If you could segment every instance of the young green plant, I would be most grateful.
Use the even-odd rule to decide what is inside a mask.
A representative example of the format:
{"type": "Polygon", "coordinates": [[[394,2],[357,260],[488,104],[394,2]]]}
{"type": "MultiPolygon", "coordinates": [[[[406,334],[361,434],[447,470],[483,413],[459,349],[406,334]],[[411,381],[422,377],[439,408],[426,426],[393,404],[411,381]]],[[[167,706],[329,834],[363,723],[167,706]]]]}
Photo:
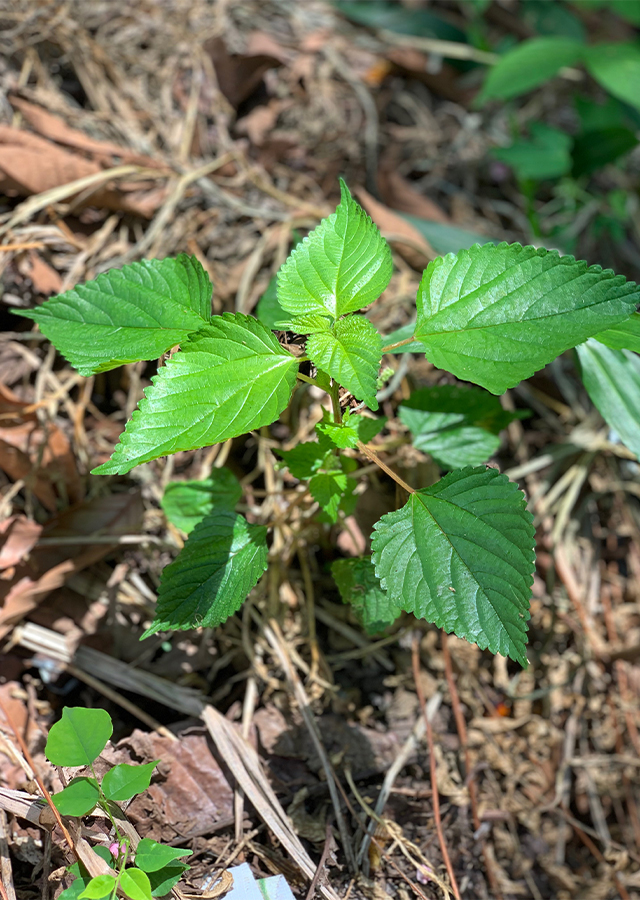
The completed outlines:
{"type": "Polygon", "coordinates": [[[44,754],[56,766],[90,768],[91,775],[75,776],[64,789],[51,797],[60,815],[82,817],[100,808],[112,823],[113,835],[110,845],[97,845],[94,850],[113,870],[92,878],[80,863],[76,863],[68,870],[74,877],[72,885],[60,894],[60,900],[110,900],[123,895],[131,900],[150,900],[167,895],[189,867],[178,859],[192,854],[190,850],[165,846],[146,838],[142,839],[135,848],[131,847],[130,839],[118,826],[123,814],[116,804],[129,800],[148,788],[158,760],[144,765],[119,764],[108,770],[100,780],[95,770],[94,762],[104,749],[113,732],[112,720],[105,710],[65,706],[60,720],[51,727],[44,754]]]}
{"type": "MultiPolygon", "coordinates": [[[[410,495],[402,508],[384,515],[373,528],[371,557],[340,561],[333,569],[339,587],[370,629],[384,627],[404,610],[526,666],[527,619],[535,559],[532,517],[518,486],[484,463],[496,448],[500,429],[512,419],[496,398],[577,344],[585,383],[606,420],[621,434],[620,419],[634,402],[635,435],[640,417],[636,401],[625,392],[625,377],[638,381],[638,288],[621,276],[552,251],[517,244],[479,245],[433,260],[425,270],[418,290],[416,325],[385,341],[361,311],[379,297],[392,276],[392,257],[386,241],[341,181],[341,201],[335,212],[296,246],[278,273],[276,297],[269,304],[270,326],[307,337],[303,356],[296,356],[258,319],[240,313],[211,316],[211,283],[195,257],[145,261],[112,270],[21,315],[29,316],[82,375],[105,371],[127,362],[154,359],[179,343],[180,348],[157,372],[110,458],[94,474],[120,475],[163,455],[205,447],[272,424],[286,408],[296,384],[311,382],[328,393],[332,405],[316,428],[316,438],[279,454],[293,476],[304,480],[329,523],[353,509],[356,460],[340,451],[354,448],[384,469],[410,495]],[[415,491],[383,463],[370,443],[386,422],[362,411],[378,411],[377,388],[383,353],[419,351],[439,368],[477,386],[440,387],[412,395],[399,412],[419,445],[450,472],[430,487],[415,491]],[[606,392],[618,393],[619,406],[609,405],[606,392]],[[608,371],[617,385],[606,385],[608,371]]],[[[239,608],[268,565],[267,526],[251,524],[235,509],[242,490],[232,474],[218,469],[207,482],[171,486],[164,499],[165,512],[189,535],[182,551],[164,571],[154,620],[142,637],[161,631],[218,625],[239,608]]]]}

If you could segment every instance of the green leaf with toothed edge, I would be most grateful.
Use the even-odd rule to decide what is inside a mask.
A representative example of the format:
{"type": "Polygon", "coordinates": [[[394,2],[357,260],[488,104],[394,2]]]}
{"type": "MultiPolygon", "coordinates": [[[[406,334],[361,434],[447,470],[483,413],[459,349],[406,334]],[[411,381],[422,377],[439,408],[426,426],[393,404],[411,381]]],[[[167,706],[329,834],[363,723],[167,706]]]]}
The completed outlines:
{"type": "Polygon", "coordinates": [[[476,383],[498,395],[532,375],[563,352],[601,331],[608,329],[629,318],[640,299],[639,286],[612,272],[545,249],[503,243],[499,245],[480,245],[434,260],[425,270],[417,295],[418,314],[415,335],[425,346],[427,358],[437,367],[449,371],[461,379],[476,383]]]}
{"type": "Polygon", "coordinates": [[[377,379],[381,361],[382,338],[371,323],[362,316],[351,316],[337,321],[332,332],[312,334],[307,343],[305,352],[315,365],[331,376],[339,384],[351,392],[356,399],[364,401],[371,410],[378,410],[378,403],[376,399],[377,379]]]}
{"type": "Polygon", "coordinates": [[[402,609],[392,603],[377,577],[370,557],[359,557],[361,558],[338,559],[331,564],[331,571],[344,603],[349,603],[368,634],[377,634],[395,621],[402,613],[402,609]]]}
{"type": "Polygon", "coordinates": [[[392,275],[392,260],[389,246],[369,217],[353,199],[345,183],[341,180],[341,201],[335,212],[319,224],[292,252],[279,271],[277,278],[277,298],[281,307],[296,316],[311,313],[327,314],[336,319],[347,313],[356,311],[376,300],[387,286],[392,275]]]}
{"type": "Polygon", "coordinates": [[[248,524],[244,517],[231,511],[214,511],[196,525],[176,559],[163,570],[153,624],[143,633],[142,639],[161,631],[217,626],[238,610],[267,567],[266,527],[248,524]]]}
{"type": "Polygon", "coordinates": [[[128,424],[110,460],[93,470],[94,474],[124,474],[135,466],[168,454],[204,447],[241,435],[275,421],[288,404],[295,383],[298,366],[297,360],[279,344],[274,334],[254,318],[240,314],[226,313],[215,317],[190,338],[156,375],[128,424]]]}
{"type": "Polygon", "coordinates": [[[226,509],[233,510],[242,496],[242,488],[238,480],[228,468],[213,468],[208,478],[200,480],[176,481],[167,483],[161,502],[162,509],[170,522],[188,534],[205,515],[216,509],[226,509]]]}
{"type": "Polygon", "coordinates": [[[411,613],[495,653],[506,655],[526,666],[526,632],[535,559],[533,523],[521,490],[496,470],[482,467],[454,470],[431,487],[412,493],[404,507],[381,518],[374,528],[372,539],[372,558],[376,573],[391,602],[411,613]]]}
{"type": "Polygon", "coordinates": [[[12,310],[17,314],[30,318],[38,323],[41,331],[83,376],[110,370],[125,363],[156,359],[203,326],[211,317],[212,286],[208,276],[197,259],[183,254],[179,257],[138,262],[99,275],[93,280],[52,298],[34,310],[12,310]]]}
{"type": "Polygon", "coordinates": [[[640,354],[640,314],[635,311],[631,317],[612,328],[594,335],[594,339],[610,348],[618,350],[629,350],[640,354]]]}
{"type": "Polygon", "coordinates": [[[337,522],[340,504],[349,487],[349,482],[355,482],[341,471],[329,471],[315,474],[309,481],[309,490],[315,501],[316,500],[332,522],[337,522]]]}

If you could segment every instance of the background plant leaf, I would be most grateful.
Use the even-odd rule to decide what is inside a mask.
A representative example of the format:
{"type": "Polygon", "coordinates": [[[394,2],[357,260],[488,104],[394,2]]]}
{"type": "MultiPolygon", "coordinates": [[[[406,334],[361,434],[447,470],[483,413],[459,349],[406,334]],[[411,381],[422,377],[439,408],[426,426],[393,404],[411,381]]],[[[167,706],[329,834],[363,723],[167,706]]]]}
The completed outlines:
{"type": "Polygon", "coordinates": [[[371,410],[378,410],[378,403],[376,399],[377,379],[381,361],[382,338],[373,325],[362,316],[352,316],[336,321],[333,333],[320,333],[312,335],[307,342],[306,349],[307,356],[320,368],[353,394],[356,399],[364,401],[371,410]]]}
{"type": "Polygon", "coordinates": [[[640,295],[637,285],[611,272],[553,251],[504,243],[474,247],[434,260],[425,271],[418,291],[416,336],[425,346],[428,359],[436,366],[498,394],[529,377],[563,352],[599,332],[622,322],[634,312],[640,295]]]}
{"type": "Polygon", "coordinates": [[[338,518],[338,511],[342,499],[348,488],[348,481],[355,481],[341,471],[320,472],[312,476],[309,482],[309,491],[332,522],[336,522],[338,518]]]}
{"type": "Polygon", "coordinates": [[[480,389],[453,385],[442,385],[413,391],[409,398],[400,405],[398,414],[400,419],[411,431],[415,448],[431,455],[438,464],[447,469],[479,464],[485,461],[498,449],[500,442],[499,432],[520,415],[503,409],[498,398],[480,389]]]}
{"type": "Polygon", "coordinates": [[[180,351],[159,371],[129,422],[110,460],[94,470],[94,474],[124,474],[135,466],[164,455],[211,445],[274,422],[287,405],[295,382],[298,363],[288,351],[281,347],[273,334],[254,318],[239,314],[226,313],[213,319],[185,342],[180,351]]]}
{"type": "Polygon", "coordinates": [[[341,180],[341,201],[335,212],[327,218],[296,247],[279,271],[277,278],[277,295],[280,307],[295,315],[314,313],[327,314],[336,319],[346,313],[356,311],[376,300],[388,284],[392,273],[392,262],[390,248],[369,217],[353,199],[345,183],[341,180]]]}
{"type": "Polygon", "coordinates": [[[100,755],[114,731],[111,718],[105,710],[77,707],[63,707],[61,719],[51,727],[45,748],[45,754],[51,763],[60,766],[88,766],[100,755]]]}
{"type": "Polygon", "coordinates": [[[489,72],[477,102],[483,103],[490,99],[509,99],[524,93],[546,82],[555,76],[561,68],[574,65],[580,58],[584,50],[584,44],[580,41],[570,38],[558,36],[546,36],[525,40],[512,50],[506,52],[489,72]]]}
{"type": "Polygon", "coordinates": [[[248,524],[244,517],[233,512],[214,510],[195,526],[177,558],[163,570],[154,621],[144,634],[143,638],[161,631],[217,626],[238,610],[267,567],[266,527],[248,524]]]}
{"type": "Polygon", "coordinates": [[[628,350],[617,350],[604,345],[595,339],[591,339],[576,348],[580,365],[582,379],[594,404],[604,419],[626,446],[640,459],[640,356],[628,350]]]}
{"type": "Polygon", "coordinates": [[[161,505],[169,521],[188,535],[195,526],[206,515],[216,509],[233,510],[242,496],[242,488],[238,480],[229,469],[222,467],[213,469],[207,478],[200,480],[178,481],[170,482],[166,485],[161,505]]]}
{"type": "Polygon", "coordinates": [[[277,454],[281,457],[292,476],[301,480],[305,480],[313,476],[322,465],[330,450],[314,440],[300,443],[289,451],[276,449],[277,454]]]}
{"type": "Polygon", "coordinates": [[[86,375],[109,370],[125,363],[156,359],[172,347],[180,343],[210,319],[212,287],[208,276],[197,259],[183,254],[175,258],[135,262],[118,269],[114,269],[49,300],[35,310],[13,310],[17,314],[37,321],[42,332],[81,374],[86,375]]]}
{"type": "Polygon", "coordinates": [[[376,634],[382,631],[396,620],[402,613],[401,609],[390,601],[389,595],[381,586],[370,557],[336,559],[331,565],[331,571],[339,590],[343,602],[349,604],[367,633],[376,634]]]}
{"type": "Polygon", "coordinates": [[[375,526],[372,538],[372,558],[376,572],[392,603],[413,614],[495,653],[506,655],[526,666],[526,631],[534,566],[534,528],[521,491],[496,469],[478,467],[461,469],[450,473],[433,486],[413,493],[403,508],[383,516],[375,526]]]}
{"type": "Polygon", "coordinates": [[[334,423],[327,410],[323,410],[323,420],[315,425],[315,429],[322,447],[340,449],[355,448],[359,442],[368,443],[383,430],[387,421],[386,417],[371,418],[367,416],[355,414],[345,411],[341,424],[334,423]]]}
{"type": "Polygon", "coordinates": [[[594,79],[612,95],[636,108],[640,108],[640,47],[634,43],[616,42],[612,43],[596,44],[585,49],[584,57],[587,69],[594,79]]]}
{"type": "Polygon", "coordinates": [[[594,339],[610,348],[621,350],[625,349],[640,353],[640,314],[635,312],[631,317],[612,328],[594,335],[594,339]]]}
{"type": "Polygon", "coordinates": [[[545,180],[558,178],[568,173],[572,167],[571,149],[573,142],[572,138],[564,132],[540,122],[534,122],[529,126],[530,138],[519,138],[509,146],[491,149],[492,155],[512,168],[519,179],[545,180]]]}

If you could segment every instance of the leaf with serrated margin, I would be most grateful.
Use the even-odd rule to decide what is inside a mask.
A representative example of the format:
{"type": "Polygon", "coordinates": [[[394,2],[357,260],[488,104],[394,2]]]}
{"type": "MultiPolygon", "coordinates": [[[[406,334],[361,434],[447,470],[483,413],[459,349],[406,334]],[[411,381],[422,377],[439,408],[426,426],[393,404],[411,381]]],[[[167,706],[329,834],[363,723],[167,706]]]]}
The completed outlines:
{"type": "Polygon", "coordinates": [[[167,483],[161,503],[162,508],[171,523],[188,534],[203,517],[215,509],[224,509],[233,510],[242,496],[242,488],[238,480],[229,469],[223,467],[213,469],[207,478],[200,480],[178,481],[167,483]]]}
{"type": "Polygon", "coordinates": [[[341,201],[335,212],[327,218],[294,249],[279,271],[277,278],[277,295],[280,306],[296,316],[311,313],[327,314],[337,319],[343,314],[361,309],[376,300],[387,286],[392,275],[392,260],[389,246],[369,217],[353,199],[345,183],[340,179],[341,201]]]}
{"type": "Polygon", "coordinates": [[[640,313],[634,312],[632,316],[618,325],[610,329],[598,333],[594,335],[594,339],[610,348],[620,350],[624,349],[640,353],[640,313]]]}
{"type": "Polygon", "coordinates": [[[368,634],[377,634],[395,621],[403,611],[391,602],[387,593],[381,586],[370,557],[361,557],[348,559],[338,559],[331,564],[331,571],[339,590],[343,602],[349,604],[368,634]]]}
{"type": "Polygon", "coordinates": [[[348,488],[350,480],[352,483],[355,479],[350,479],[342,471],[332,471],[324,473],[315,474],[309,481],[309,490],[315,501],[316,500],[332,522],[336,522],[338,518],[338,511],[340,503],[348,488]]]}
{"type": "Polygon", "coordinates": [[[400,419],[412,433],[414,446],[425,453],[429,453],[438,464],[447,469],[479,464],[487,460],[500,446],[500,431],[521,414],[504,411],[498,398],[480,389],[459,385],[441,385],[415,391],[400,405],[398,413],[400,419]]]}
{"type": "Polygon", "coordinates": [[[425,346],[428,359],[437,367],[449,371],[461,379],[476,383],[498,395],[532,375],[563,352],[599,332],[615,326],[633,313],[640,298],[639,286],[612,272],[545,249],[502,243],[474,247],[434,260],[425,270],[417,295],[418,314],[415,335],[425,346]]]}
{"type": "Polygon", "coordinates": [[[604,419],[628,448],[640,459],[640,356],[628,350],[618,350],[605,346],[597,340],[591,339],[576,348],[580,365],[582,379],[592,401],[604,419]]]}
{"type": "Polygon", "coordinates": [[[306,349],[307,356],[321,369],[374,411],[378,409],[378,403],[376,399],[377,379],[381,361],[382,338],[372,324],[362,316],[351,316],[338,320],[332,333],[321,333],[312,335],[307,342],[306,349]]]}
{"type": "Polygon", "coordinates": [[[341,449],[355,448],[360,440],[366,444],[382,431],[387,421],[387,417],[372,418],[362,415],[352,414],[348,410],[344,413],[342,422],[338,424],[332,421],[327,410],[323,410],[323,420],[315,425],[315,429],[323,446],[341,449]]]}
{"type": "Polygon", "coordinates": [[[266,527],[248,524],[244,517],[230,511],[214,511],[208,515],[194,528],[177,558],[163,570],[154,621],[141,637],[147,637],[159,631],[178,630],[217,626],[238,610],[267,567],[266,527]]]}
{"type": "Polygon", "coordinates": [[[330,331],[331,327],[331,320],[325,316],[314,314],[299,316],[294,316],[290,320],[277,322],[275,326],[279,329],[288,331],[302,335],[330,331]]]}
{"type": "Polygon", "coordinates": [[[49,300],[35,310],[13,310],[17,314],[33,319],[51,342],[83,376],[110,370],[125,363],[156,359],[203,326],[211,317],[212,286],[208,276],[197,259],[183,254],[176,258],[136,262],[119,269],[114,269],[49,300]]]}
{"type": "Polygon", "coordinates": [[[526,633],[534,565],[534,528],[522,492],[497,470],[483,467],[469,467],[451,472],[433,486],[413,493],[403,508],[383,516],[375,526],[372,538],[372,557],[376,572],[391,601],[403,609],[485,649],[508,656],[526,666],[526,633]]]}
{"type": "Polygon", "coordinates": [[[276,449],[276,453],[282,457],[284,463],[293,477],[302,480],[310,478],[322,465],[330,449],[325,447],[315,441],[301,442],[295,447],[287,451],[276,449]]]}
{"type": "Polygon", "coordinates": [[[167,454],[209,446],[274,422],[287,405],[296,380],[298,362],[277,340],[273,334],[254,318],[240,314],[227,313],[215,317],[184,343],[181,350],[158,372],[126,427],[110,460],[94,470],[94,474],[124,474],[135,466],[167,454]]]}

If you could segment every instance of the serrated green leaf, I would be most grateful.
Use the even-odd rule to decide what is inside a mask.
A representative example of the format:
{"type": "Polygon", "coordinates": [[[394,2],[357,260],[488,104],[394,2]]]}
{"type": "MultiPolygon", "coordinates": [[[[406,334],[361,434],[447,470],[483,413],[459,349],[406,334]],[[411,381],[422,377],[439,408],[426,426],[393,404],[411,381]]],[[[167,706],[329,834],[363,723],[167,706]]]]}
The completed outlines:
{"type": "Polygon", "coordinates": [[[106,772],[102,781],[102,788],[107,799],[118,802],[125,801],[142,792],[148,788],[154,770],[160,760],[149,763],[138,765],[118,764],[106,772]]]}
{"type": "Polygon", "coordinates": [[[80,816],[87,814],[96,806],[100,796],[96,780],[92,778],[80,777],[74,779],[62,790],[52,795],[52,799],[56,808],[61,815],[80,816]]]}
{"type": "Polygon", "coordinates": [[[348,559],[338,559],[331,564],[331,571],[339,590],[343,602],[350,604],[356,616],[369,634],[377,634],[394,622],[401,615],[402,610],[391,602],[387,593],[381,586],[370,557],[348,559]]]}
{"type": "Polygon", "coordinates": [[[626,43],[616,42],[595,45],[585,48],[584,59],[587,69],[595,80],[614,96],[636,108],[640,108],[640,47],[635,43],[626,43]]]}
{"type": "Polygon", "coordinates": [[[550,36],[535,38],[521,42],[516,48],[505,53],[489,72],[483,88],[478,98],[479,104],[493,98],[506,99],[520,95],[546,82],[555,76],[561,68],[574,65],[580,58],[585,49],[583,43],[572,38],[550,36]]]}
{"type": "Polygon", "coordinates": [[[330,331],[331,327],[331,322],[329,318],[316,314],[310,314],[301,316],[295,316],[286,321],[278,322],[276,328],[293,332],[297,334],[304,335],[330,331]]]}
{"type": "Polygon", "coordinates": [[[339,449],[355,448],[360,440],[366,444],[382,431],[387,421],[386,417],[372,418],[362,415],[351,414],[347,409],[340,424],[333,422],[327,411],[323,409],[323,420],[315,425],[316,432],[319,436],[321,446],[331,447],[339,449]]]}
{"type": "Polygon", "coordinates": [[[65,766],[88,766],[99,756],[113,732],[111,717],[105,710],[77,707],[64,707],[60,720],[51,727],[45,749],[45,755],[54,765],[65,766]]]}
{"type": "Polygon", "coordinates": [[[362,400],[373,410],[378,410],[378,403],[376,399],[377,377],[381,362],[382,338],[372,324],[362,316],[351,316],[336,322],[333,333],[322,333],[312,335],[307,342],[306,349],[307,356],[321,369],[353,394],[358,400],[362,400]]]}
{"type": "Polygon", "coordinates": [[[480,389],[453,385],[442,385],[420,389],[412,393],[410,397],[400,405],[398,414],[400,419],[412,433],[414,447],[430,454],[437,463],[446,469],[477,465],[485,461],[498,449],[500,443],[499,432],[520,415],[503,410],[498,398],[480,389]]]}
{"type": "Polygon", "coordinates": [[[349,481],[355,481],[340,471],[327,472],[315,474],[309,481],[309,492],[327,515],[330,521],[335,523],[338,518],[338,511],[341,501],[347,490],[349,481]]]}
{"type": "Polygon", "coordinates": [[[173,847],[159,843],[147,838],[143,838],[139,843],[136,849],[135,858],[137,867],[148,873],[158,871],[168,865],[175,860],[182,857],[192,855],[192,851],[188,849],[173,847]]]}
{"type": "Polygon", "coordinates": [[[137,465],[165,455],[211,445],[272,423],[287,405],[296,380],[298,364],[293,356],[280,346],[274,335],[253,317],[226,313],[215,317],[184,343],[181,350],[160,370],[128,423],[110,460],[94,470],[94,474],[124,474],[137,465]]]}
{"type": "Polygon", "coordinates": [[[281,307],[295,315],[311,313],[327,314],[336,319],[346,313],[356,311],[376,300],[388,285],[392,272],[392,261],[389,247],[369,217],[353,199],[345,183],[341,180],[341,201],[335,212],[325,220],[298,245],[281,268],[277,277],[277,296],[281,307]]]}
{"type": "Polygon", "coordinates": [[[616,433],[625,445],[640,459],[640,356],[628,350],[615,350],[593,339],[576,347],[580,365],[582,379],[594,404],[606,422],[616,433]]]}
{"type": "Polygon", "coordinates": [[[453,471],[433,486],[413,493],[403,508],[383,516],[375,526],[372,538],[372,556],[376,573],[392,602],[409,612],[495,653],[506,655],[526,666],[526,633],[534,565],[534,528],[522,492],[495,469],[477,467],[453,471]]]}
{"type": "Polygon", "coordinates": [[[194,527],[178,557],[163,571],[154,621],[142,636],[144,638],[161,631],[217,626],[238,610],[267,567],[266,527],[248,524],[244,517],[233,512],[214,510],[194,527]]]}
{"type": "Polygon", "coordinates": [[[119,269],[114,269],[49,300],[35,310],[13,310],[17,314],[33,319],[38,323],[41,331],[82,375],[107,371],[125,363],[156,359],[172,347],[180,343],[210,319],[212,287],[208,276],[196,258],[182,255],[175,259],[138,261],[119,269]]]}
{"type": "Polygon", "coordinates": [[[553,251],[503,243],[499,245],[480,245],[434,260],[425,271],[418,291],[416,336],[425,346],[428,359],[436,366],[499,394],[529,377],[561,353],[600,331],[613,327],[633,313],[640,296],[637,285],[611,272],[553,251]]]}
{"type": "Polygon", "coordinates": [[[316,473],[323,463],[330,449],[322,446],[316,441],[302,442],[288,451],[277,449],[276,451],[282,458],[291,475],[301,480],[306,480],[316,473]]]}
{"type": "Polygon", "coordinates": [[[88,883],[83,892],[78,895],[79,900],[103,900],[103,898],[110,897],[116,885],[116,877],[106,874],[102,874],[91,879],[88,883]]]}
{"type": "Polygon", "coordinates": [[[121,872],[120,877],[119,886],[130,900],[152,900],[152,890],[150,881],[147,875],[141,870],[137,868],[127,868],[121,872]]]}
{"type": "Polygon", "coordinates": [[[242,496],[242,489],[237,479],[228,468],[213,469],[208,477],[202,480],[178,481],[168,483],[161,501],[161,505],[169,521],[188,535],[202,518],[215,509],[224,509],[233,510],[242,496]]]}
{"type": "Polygon", "coordinates": [[[640,353],[640,314],[636,312],[628,319],[613,328],[595,334],[593,339],[613,349],[623,350],[624,349],[640,353]]]}

